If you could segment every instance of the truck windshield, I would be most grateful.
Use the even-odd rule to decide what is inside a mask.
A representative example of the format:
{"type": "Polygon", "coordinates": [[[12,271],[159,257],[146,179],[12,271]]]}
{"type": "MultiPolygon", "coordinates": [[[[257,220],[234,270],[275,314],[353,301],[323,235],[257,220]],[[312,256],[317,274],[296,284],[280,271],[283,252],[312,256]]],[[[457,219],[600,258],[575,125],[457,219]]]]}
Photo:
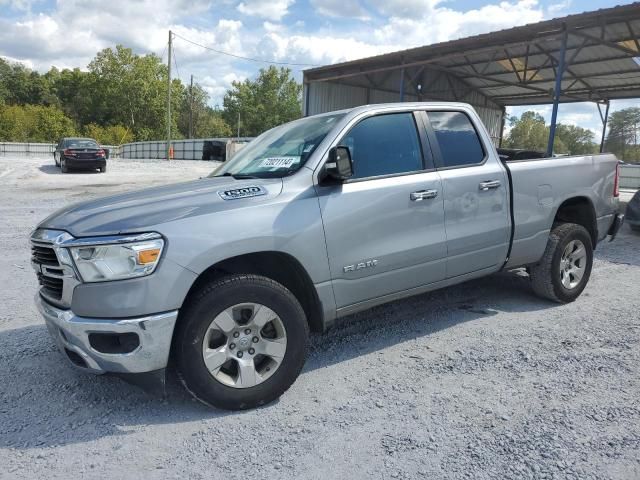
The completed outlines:
{"type": "Polygon", "coordinates": [[[224,176],[266,178],[283,177],[291,174],[300,169],[339,119],[343,117],[344,113],[333,114],[304,118],[274,128],[263,133],[238,152],[235,157],[212,173],[210,177],[224,176]]]}

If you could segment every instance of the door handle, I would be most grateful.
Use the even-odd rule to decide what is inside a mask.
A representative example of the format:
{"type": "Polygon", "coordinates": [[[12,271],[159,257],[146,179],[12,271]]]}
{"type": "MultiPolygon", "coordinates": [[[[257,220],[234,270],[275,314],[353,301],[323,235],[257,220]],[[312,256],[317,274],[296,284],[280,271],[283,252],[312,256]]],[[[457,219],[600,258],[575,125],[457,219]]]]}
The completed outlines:
{"type": "Polygon", "coordinates": [[[421,201],[427,199],[431,199],[436,198],[438,194],[438,190],[419,190],[421,191],[411,192],[410,197],[411,201],[421,201]]]}
{"type": "Polygon", "coordinates": [[[495,189],[501,186],[501,182],[497,180],[493,180],[491,181],[485,181],[480,183],[479,185],[479,189],[483,191],[487,191],[490,189],[495,189]]]}

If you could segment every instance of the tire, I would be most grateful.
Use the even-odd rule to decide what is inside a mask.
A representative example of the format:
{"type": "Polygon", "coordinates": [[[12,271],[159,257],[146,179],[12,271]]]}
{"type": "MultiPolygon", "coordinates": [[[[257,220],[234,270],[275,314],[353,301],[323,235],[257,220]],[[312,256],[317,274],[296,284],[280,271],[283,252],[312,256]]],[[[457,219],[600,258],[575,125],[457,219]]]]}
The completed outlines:
{"type": "Polygon", "coordinates": [[[196,399],[210,406],[231,410],[249,409],[266,404],[278,398],[291,386],[298,376],[305,362],[308,349],[309,328],[304,311],[295,296],[281,284],[262,276],[244,274],[227,276],[209,283],[188,299],[187,304],[181,313],[174,337],[173,354],[179,377],[185,387],[196,399]],[[221,360],[213,363],[213,371],[206,366],[204,357],[207,350],[212,355],[220,355],[221,360]],[[279,345],[278,358],[259,354],[267,346],[274,347],[279,345]],[[231,313],[233,328],[217,329],[227,313],[231,313]],[[257,312],[265,307],[263,318],[275,318],[260,327],[257,312]],[[247,384],[243,385],[242,368],[254,369],[255,375],[246,374],[247,384]],[[238,320],[238,315],[246,315],[247,323],[238,320]],[[284,346],[278,337],[283,332],[284,346]],[[245,335],[249,330],[247,326],[254,328],[249,335],[245,335]]]}
{"type": "Polygon", "coordinates": [[[555,225],[551,230],[545,251],[541,260],[537,265],[531,267],[530,272],[531,283],[534,291],[538,296],[560,303],[569,303],[575,301],[585,288],[589,280],[593,262],[593,249],[591,237],[585,228],[579,225],[571,223],[555,225]],[[580,255],[580,244],[584,249],[584,259],[576,260],[580,255]],[[566,249],[573,252],[567,256],[568,260],[563,259],[566,249]],[[581,273],[581,277],[576,276],[581,273]]]}
{"type": "Polygon", "coordinates": [[[105,166],[99,168],[99,170],[101,173],[105,173],[107,170],[106,164],[105,166]]]}
{"type": "Polygon", "coordinates": [[[68,173],[68,168],[64,159],[61,159],[60,163],[61,173],[68,173]]]}
{"type": "Polygon", "coordinates": [[[56,167],[59,167],[60,165],[60,164],[54,154],[54,162],[56,167]]]}

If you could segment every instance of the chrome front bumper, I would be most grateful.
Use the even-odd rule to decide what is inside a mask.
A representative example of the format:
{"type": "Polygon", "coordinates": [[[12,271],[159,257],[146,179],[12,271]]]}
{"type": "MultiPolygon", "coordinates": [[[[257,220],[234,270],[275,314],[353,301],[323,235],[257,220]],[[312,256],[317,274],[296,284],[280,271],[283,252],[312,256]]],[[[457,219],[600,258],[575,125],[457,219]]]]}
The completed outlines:
{"type": "Polygon", "coordinates": [[[78,317],[70,310],[63,310],[49,304],[37,293],[35,302],[38,309],[44,318],[49,332],[60,349],[73,365],[82,370],[98,374],[110,372],[121,373],[145,373],[165,368],[168,362],[173,332],[178,314],[177,310],[143,317],[124,319],[111,319],[78,317]],[[139,343],[133,350],[126,353],[107,353],[95,349],[89,337],[92,334],[108,334],[112,335],[135,334],[139,343]]]}

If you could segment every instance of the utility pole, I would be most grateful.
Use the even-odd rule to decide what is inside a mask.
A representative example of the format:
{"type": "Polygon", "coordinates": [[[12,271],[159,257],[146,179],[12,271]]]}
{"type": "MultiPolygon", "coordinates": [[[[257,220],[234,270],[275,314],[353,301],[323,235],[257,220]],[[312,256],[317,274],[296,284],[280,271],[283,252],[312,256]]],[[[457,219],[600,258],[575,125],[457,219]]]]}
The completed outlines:
{"type": "Polygon", "coordinates": [[[167,130],[166,153],[166,159],[170,161],[171,137],[171,82],[172,84],[171,75],[172,47],[172,33],[169,29],[168,44],[168,84],[167,107],[167,130]]]}
{"type": "Polygon", "coordinates": [[[240,119],[241,121],[240,110],[238,113],[237,130],[237,137],[239,140],[240,136],[240,119]]]}
{"type": "Polygon", "coordinates": [[[190,100],[189,121],[189,139],[193,138],[193,75],[191,75],[190,78],[190,90],[189,88],[190,96],[190,100]]]}

